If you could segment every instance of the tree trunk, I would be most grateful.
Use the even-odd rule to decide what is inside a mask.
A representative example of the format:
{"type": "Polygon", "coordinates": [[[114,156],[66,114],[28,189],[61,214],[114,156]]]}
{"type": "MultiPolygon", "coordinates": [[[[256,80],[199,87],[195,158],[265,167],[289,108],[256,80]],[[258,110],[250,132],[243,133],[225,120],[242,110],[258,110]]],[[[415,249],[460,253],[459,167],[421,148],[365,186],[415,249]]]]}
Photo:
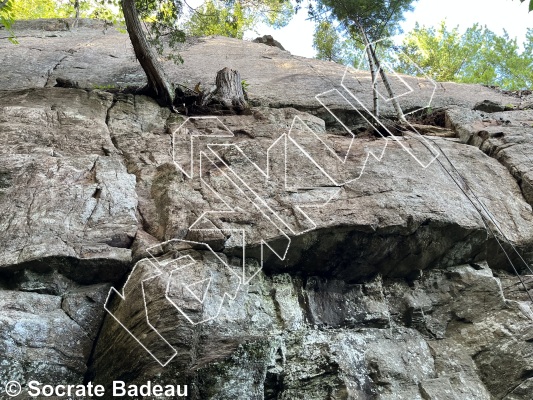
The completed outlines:
{"type": "Polygon", "coordinates": [[[75,28],[78,26],[80,14],[80,0],[75,0],[74,3],[75,15],[75,19],[73,23],[73,28],[75,28]]]}
{"type": "Polygon", "coordinates": [[[142,28],[137,10],[135,4],[135,0],[121,0],[121,5],[125,20],[128,33],[136,56],[147,77],[148,82],[148,86],[154,93],[158,101],[163,105],[172,106],[175,94],[174,90],[169,82],[159,61],[156,54],[148,42],[146,35],[142,28]]]}
{"type": "Polygon", "coordinates": [[[378,85],[376,73],[376,68],[375,64],[373,60],[372,52],[369,45],[366,47],[367,57],[369,62],[369,66],[371,74],[372,84],[373,94],[372,92],[373,104],[373,111],[376,118],[379,118],[379,102],[378,93],[377,89],[378,85]]]}
{"type": "Polygon", "coordinates": [[[217,72],[216,81],[216,86],[209,92],[205,95],[202,101],[202,107],[211,104],[220,104],[226,108],[240,112],[247,108],[247,103],[245,99],[239,72],[226,67],[217,72]]]}
{"type": "Polygon", "coordinates": [[[366,33],[366,32],[361,24],[357,23],[357,25],[361,33],[365,46],[370,49],[369,60],[370,64],[370,58],[373,59],[375,66],[381,77],[384,85],[392,102],[394,108],[400,121],[407,122],[400,105],[391,87],[387,76],[385,72],[381,66],[378,58],[373,47],[370,42],[366,33]]]}

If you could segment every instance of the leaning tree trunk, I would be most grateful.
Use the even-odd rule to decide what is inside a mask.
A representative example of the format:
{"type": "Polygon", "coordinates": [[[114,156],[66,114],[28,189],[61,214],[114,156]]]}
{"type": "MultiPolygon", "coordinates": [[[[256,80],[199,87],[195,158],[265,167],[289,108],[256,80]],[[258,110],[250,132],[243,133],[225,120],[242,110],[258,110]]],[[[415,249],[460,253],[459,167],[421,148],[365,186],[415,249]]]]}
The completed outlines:
{"type": "Polygon", "coordinates": [[[241,112],[247,108],[247,103],[245,99],[239,72],[226,67],[217,72],[216,81],[216,86],[211,89],[208,93],[204,94],[202,102],[202,106],[215,105],[222,105],[223,107],[233,111],[241,112]]]}
{"type": "Polygon", "coordinates": [[[372,52],[370,46],[366,46],[367,57],[369,62],[369,66],[371,74],[372,84],[373,94],[372,92],[373,104],[373,111],[376,118],[379,118],[379,104],[378,93],[377,89],[378,85],[376,73],[376,68],[375,64],[373,60],[372,52]]]}
{"type": "Polygon", "coordinates": [[[137,10],[135,4],[135,0],[121,0],[121,5],[125,20],[128,33],[136,56],[147,77],[148,83],[148,87],[152,90],[159,101],[165,105],[172,106],[175,94],[173,89],[167,78],[155,52],[148,42],[146,35],[142,28],[137,10]]]}
{"type": "Polygon", "coordinates": [[[360,23],[356,23],[359,29],[365,45],[370,50],[369,57],[369,64],[371,59],[373,59],[375,66],[381,77],[384,85],[387,91],[392,102],[394,108],[400,121],[407,122],[400,105],[393,91],[387,76],[385,72],[381,66],[378,58],[373,47],[370,42],[366,33],[363,27],[360,23]]]}

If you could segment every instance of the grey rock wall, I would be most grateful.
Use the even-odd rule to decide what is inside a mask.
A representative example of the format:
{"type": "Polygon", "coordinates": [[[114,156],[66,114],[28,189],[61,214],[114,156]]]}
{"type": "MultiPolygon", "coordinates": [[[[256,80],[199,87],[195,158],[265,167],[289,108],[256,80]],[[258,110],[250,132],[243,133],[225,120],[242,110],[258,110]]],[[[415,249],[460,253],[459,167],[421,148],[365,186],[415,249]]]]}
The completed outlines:
{"type": "MultiPolygon", "coordinates": [[[[396,138],[379,138],[362,132],[350,137],[313,96],[339,86],[344,69],[336,64],[298,58],[276,48],[224,38],[200,38],[183,45],[184,66],[165,65],[176,82],[209,84],[222,66],[237,68],[250,85],[251,112],[208,119],[174,114],[148,97],[104,92],[104,85],[141,85],[144,79],[123,34],[93,21],[82,21],[77,29],[69,29],[68,21],[37,21],[18,25],[19,47],[0,42],[0,398],[6,397],[2,384],[10,380],[30,382],[81,384],[90,381],[109,387],[113,381],[186,385],[191,399],[530,399],[533,388],[533,310],[531,306],[533,239],[530,144],[533,115],[526,100],[479,86],[441,84],[432,101],[443,110],[447,134],[442,137],[409,134],[396,138]],[[471,110],[484,99],[517,109],[496,113],[471,110]],[[74,82],[78,88],[54,87],[58,80],[74,82]],[[246,265],[242,265],[244,239],[246,265]]],[[[363,121],[359,112],[329,97],[330,109],[353,129],[363,121]]],[[[406,77],[418,91],[402,106],[414,108],[427,106],[429,83],[406,77]]],[[[362,100],[369,95],[365,73],[357,70],[353,89],[362,100]]]]}

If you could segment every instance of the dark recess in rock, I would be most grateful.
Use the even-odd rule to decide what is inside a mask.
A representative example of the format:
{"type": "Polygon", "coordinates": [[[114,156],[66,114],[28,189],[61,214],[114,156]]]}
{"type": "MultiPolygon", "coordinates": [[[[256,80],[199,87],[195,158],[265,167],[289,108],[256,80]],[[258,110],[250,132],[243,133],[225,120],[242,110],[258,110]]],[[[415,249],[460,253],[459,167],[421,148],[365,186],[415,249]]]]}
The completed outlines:
{"type": "MultiPolygon", "coordinates": [[[[21,45],[0,41],[0,288],[0,382],[39,380],[46,384],[91,382],[109,387],[114,379],[136,384],[189,385],[189,398],[194,400],[225,399],[424,399],[529,400],[533,391],[532,275],[527,266],[533,262],[533,115],[530,92],[508,93],[478,85],[439,83],[437,88],[420,78],[401,76],[415,92],[399,99],[421,137],[403,127],[386,139],[368,129],[368,112],[345,102],[355,93],[362,104],[372,104],[368,72],[356,71],[340,86],[345,66],[295,56],[260,43],[282,47],[268,35],[257,43],[221,37],[191,38],[180,47],[185,64],[162,63],[177,86],[176,114],[146,95],[144,74],[134,58],[127,37],[102,21],[81,20],[74,30],[72,20],[19,21],[14,25],[21,45]],[[216,112],[217,118],[193,118],[201,94],[226,66],[237,100],[226,103],[219,98],[199,115],[216,112]],[[175,356],[163,368],[117,320],[160,358],[175,356]],[[198,159],[189,162],[192,151],[205,154],[201,179],[198,159]],[[246,238],[246,269],[240,264],[243,251],[240,233],[246,238]],[[440,153],[433,163],[420,165],[431,156],[430,145],[440,153]],[[207,212],[209,216],[197,231],[191,225],[207,212]],[[242,80],[246,80],[247,106],[241,103],[242,80]],[[240,278],[258,273],[245,285],[240,278]],[[186,167],[197,175],[189,180],[186,167]]],[[[384,103],[382,114],[395,127],[393,108],[384,103]]]]}

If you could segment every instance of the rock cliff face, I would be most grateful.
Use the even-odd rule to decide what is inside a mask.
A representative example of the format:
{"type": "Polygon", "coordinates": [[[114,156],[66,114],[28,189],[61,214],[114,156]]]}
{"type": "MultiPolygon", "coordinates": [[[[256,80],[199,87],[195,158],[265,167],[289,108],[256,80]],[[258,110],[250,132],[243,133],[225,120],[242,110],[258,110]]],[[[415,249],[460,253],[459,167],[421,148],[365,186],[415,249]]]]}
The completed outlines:
{"type": "Polygon", "coordinates": [[[182,46],[183,65],[165,64],[173,81],[186,86],[209,85],[222,67],[236,68],[247,82],[251,111],[243,115],[189,116],[172,113],[147,97],[116,92],[115,88],[144,83],[125,35],[94,21],[82,21],[78,28],[69,30],[69,21],[38,21],[17,25],[18,47],[0,38],[0,384],[0,398],[7,398],[2,384],[15,379],[23,385],[23,399],[28,382],[111,385],[116,379],[131,384],[187,385],[190,399],[531,399],[533,391],[533,223],[533,115],[530,98],[475,85],[439,84],[406,76],[396,83],[398,91],[405,82],[410,93],[401,98],[403,108],[420,120],[431,118],[441,126],[433,129],[415,124],[401,136],[382,137],[364,132],[365,106],[371,100],[368,75],[330,63],[296,57],[276,47],[218,37],[191,40],[182,46]],[[482,100],[501,105],[499,112],[473,110],[482,100]]]}

